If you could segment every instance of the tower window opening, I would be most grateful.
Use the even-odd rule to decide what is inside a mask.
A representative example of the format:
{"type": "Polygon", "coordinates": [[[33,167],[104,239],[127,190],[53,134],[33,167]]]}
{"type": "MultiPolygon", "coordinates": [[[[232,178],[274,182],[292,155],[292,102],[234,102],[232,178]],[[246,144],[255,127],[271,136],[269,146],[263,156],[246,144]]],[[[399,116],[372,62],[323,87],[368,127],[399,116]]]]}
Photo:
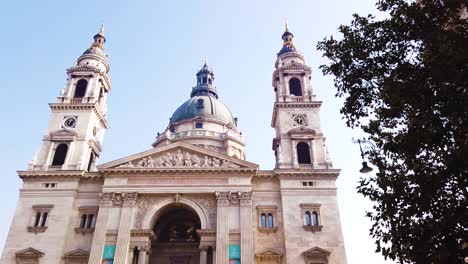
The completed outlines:
{"type": "Polygon", "coordinates": [[[86,91],[88,83],[88,81],[84,79],[80,79],[77,83],[76,87],[75,88],[74,98],[81,98],[85,96],[86,91]]]}
{"type": "Polygon", "coordinates": [[[273,216],[270,212],[268,215],[268,226],[269,228],[273,228],[274,227],[273,216]]]}
{"type": "Polygon", "coordinates": [[[35,218],[34,227],[38,227],[40,222],[41,214],[40,212],[37,212],[35,218]]]}
{"type": "Polygon", "coordinates": [[[208,78],[208,83],[211,84],[212,84],[212,79],[210,78],[208,78]]]}
{"type": "Polygon", "coordinates": [[[261,226],[262,228],[266,228],[267,227],[266,218],[266,214],[262,213],[261,216],[261,226]]]}
{"type": "Polygon", "coordinates": [[[319,225],[318,213],[315,211],[313,211],[312,214],[312,225],[316,226],[319,225]]]}
{"type": "Polygon", "coordinates": [[[308,144],[304,142],[299,142],[297,145],[297,153],[298,163],[301,164],[311,164],[310,149],[309,144],[308,144]]]}
{"type": "Polygon", "coordinates": [[[312,225],[311,224],[311,215],[309,211],[306,211],[305,214],[305,224],[308,226],[312,225]]]}
{"type": "Polygon", "coordinates": [[[81,218],[80,228],[84,228],[86,227],[87,215],[85,214],[83,214],[81,218]]]}
{"type": "Polygon", "coordinates": [[[68,149],[68,145],[64,143],[63,143],[59,145],[58,146],[55,151],[54,157],[52,163],[53,166],[60,166],[64,164],[68,149]]]}
{"type": "Polygon", "coordinates": [[[87,171],[91,171],[94,165],[96,156],[93,151],[91,151],[88,163],[87,171]]]}
{"type": "Polygon", "coordinates": [[[206,84],[207,82],[207,77],[203,77],[203,84],[206,84]]]}
{"type": "Polygon", "coordinates": [[[201,122],[196,122],[195,124],[195,128],[201,129],[202,127],[203,129],[203,123],[201,122]]]}
{"type": "Polygon", "coordinates": [[[291,78],[289,81],[289,86],[290,94],[296,96],[302,96],[302,92],[300,80],[296,78],[291,78]]]}
{"type": "Polygon", "coordinates": [[[47,221],[48,213],[46,212],[45,211],[42,215],[41,227],[45,227],[46,221],[47,221]]]}

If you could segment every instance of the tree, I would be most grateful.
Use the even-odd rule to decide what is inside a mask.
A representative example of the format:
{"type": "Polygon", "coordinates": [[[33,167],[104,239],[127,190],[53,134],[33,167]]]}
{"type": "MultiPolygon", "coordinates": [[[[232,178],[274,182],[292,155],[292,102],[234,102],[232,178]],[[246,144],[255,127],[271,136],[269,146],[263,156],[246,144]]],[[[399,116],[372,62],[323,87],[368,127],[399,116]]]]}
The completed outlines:
{"type": "Polygon", "coordinates": [[[349,127],[362,129],[376,147],[367,151],[368,159],[379,169],[375,175],[362,177],[357,188],[360,193],[374,202],[373,210],[367,213],[372,222],[370,233],[376,242],[376,251],[400,263],[462,263],[463,255],[461,246],[468,232],[468,39],[467,2],[462,0],[429,1],[381,0],[376,4],[378,10],[385,13],[382,20],[372,15],[362,16],[354,14],[350,25],[339,26],[340,38],[329,37],[318,43],[317,47],[329,60],[328,64],[320,66],[324,74],[333,75],[337,97],[343,97],[344,103],[341,112],[349,127]]]}

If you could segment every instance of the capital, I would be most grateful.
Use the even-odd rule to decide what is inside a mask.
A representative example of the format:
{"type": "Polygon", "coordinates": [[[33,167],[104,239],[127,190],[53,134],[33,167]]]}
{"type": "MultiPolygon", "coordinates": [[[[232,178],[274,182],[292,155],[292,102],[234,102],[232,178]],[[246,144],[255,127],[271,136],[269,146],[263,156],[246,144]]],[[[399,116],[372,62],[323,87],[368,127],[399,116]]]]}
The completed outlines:
{"type": "Polygon", "coordinates": [[[229,192],[216,192],[215,194],[217,202],[219,206],[227,206],[229,205],[229,201],[231,193],[231,192],[227,191],[229,192]]]}
{"type": "Polygon", "coordinates": [[[122,194],[123,200],[123,206],[132,207],[136,205],[137,201],[138,193],[136,192],[133,192],[129,193],[124,193],[122,194]]]}

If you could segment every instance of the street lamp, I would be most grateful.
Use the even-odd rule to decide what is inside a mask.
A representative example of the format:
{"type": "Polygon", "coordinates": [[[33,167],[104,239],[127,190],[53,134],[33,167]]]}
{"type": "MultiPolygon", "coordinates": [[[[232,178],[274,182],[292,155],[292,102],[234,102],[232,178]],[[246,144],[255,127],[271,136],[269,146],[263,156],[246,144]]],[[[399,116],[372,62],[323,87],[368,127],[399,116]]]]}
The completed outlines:
{"type": "Polygon", "coordinates": [[[368,166],[367,162],[365,160],[365,155],[362,146],[364,144],[368,144],[372,146],[370,147],[375,147],[372,142],[369,141],[364,139],[356,139],[358,140],[352,139],[353,143],[355,143],[359,144],[362,160],[362,168],[358,171],[361,173],[368,173],[372,171],[373,169],[372,167],[368,166]]]}

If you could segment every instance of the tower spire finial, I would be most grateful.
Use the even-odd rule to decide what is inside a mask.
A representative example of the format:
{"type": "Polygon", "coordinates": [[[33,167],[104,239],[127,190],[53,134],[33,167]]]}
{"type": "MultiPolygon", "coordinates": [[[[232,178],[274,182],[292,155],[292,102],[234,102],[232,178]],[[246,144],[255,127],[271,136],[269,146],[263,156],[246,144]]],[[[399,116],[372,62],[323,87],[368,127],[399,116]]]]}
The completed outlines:
{"type": "Polygon", "coordinates": [[[208,60],[206,54],[204,60],[204,65],[208,65],[208,60]]]}
{"type": "Polygon", "coordinates": [[[285,32],[288,32],[289,31],[288,26],[288,21],[286,17],[285,22],[285,32]]]}
{"type": "Polygon", "coordinates": [[[98,34],[102,35],[103,37],[104,35],[104,22],[102,22],[100,28],[100,30],[98,34]]]}

